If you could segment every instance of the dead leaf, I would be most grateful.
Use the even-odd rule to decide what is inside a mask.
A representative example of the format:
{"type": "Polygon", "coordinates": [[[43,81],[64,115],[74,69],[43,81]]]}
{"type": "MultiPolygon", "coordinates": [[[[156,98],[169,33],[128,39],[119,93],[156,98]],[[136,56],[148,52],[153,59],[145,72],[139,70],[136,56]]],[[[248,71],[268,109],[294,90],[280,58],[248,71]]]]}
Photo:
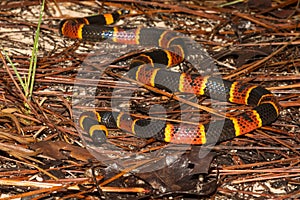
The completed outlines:
{"type": "Polygon", "coordinates": [[[68,155],[69,156],[73,158],[78,160],[85,161],[93,160],[94,158],[89,152],[89,151],[81,147],[76,146],[62,141],[54,141],[56,142],[48,141],[43,141],[30,145],[30,148],[37,150],[38,148],[42,153],[43,155],[56,159],[60,160],[63,159],[68,159],[68,155]],[[63,151],[69,152],[67,157],[67,153],[64,154],[63,151]]]}
{"type": "MultiPolygon", "coordinates": [[[[162,168],[158,170],[142,173],[138,173],[137,175],[148,182],[152,187],[158,189],[165,188],[164,190],[168,192],[191,193],[204,194],[208,194],[205,192],[213,192],[216,188],[210,188],[213,190],[206,190],[208,189],[202,190],[198,188],[206,188],[204,185],[209,182],[201,182],[198,177],[201,173],[202,175],[208,174],[210,167],[211,162],[214,157],[214,153],[205,151],[198,146],[193,146],[190,152],[186,153],[182,155],[170,165],[166,165],[162,168]]],[[[155,165],[159,165],[159,163],[153,163],[154,166],[149,166],[149,169],[155,169],[155,165]]],[[[167,156],[163,162],[166,162],[167,156]]]]}

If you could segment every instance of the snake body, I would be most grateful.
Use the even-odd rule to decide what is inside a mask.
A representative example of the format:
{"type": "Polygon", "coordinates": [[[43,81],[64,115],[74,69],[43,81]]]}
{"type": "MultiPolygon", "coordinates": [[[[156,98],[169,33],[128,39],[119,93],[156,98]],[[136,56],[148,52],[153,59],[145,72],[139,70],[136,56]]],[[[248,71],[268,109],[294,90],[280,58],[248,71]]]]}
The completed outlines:
{"type": "Polygon", "coordinates": [[[130,64],[131,69],[128,73],[129,77],[144,84],[176,92],[191,93],[197,95],[201,95],[212,96],[219,100],[225,100],[232,103],[250,105],[254,108],[236,116],[224,119],[224,121],[214,121],[207,124],[189,125],[191,124],[178,124],[146,119],[136,119],[132,120],[131,116],[125,113],[107,112],[96,112],[88,111],[82,113],[79,119],[79,125],[92,139],[96,143],[104,143],[108,134],[107,128],[118,128],[131,133],[138,137],[147,138],[152,137],[166,142],[190,144],[206,144],[224,141],[250,132],[256,129],[269,124],[275,121],[279,115],[280,109],[277,99],[271,92],[260,86],[238,82],[233,82],[210,76],[206,76],[192,75],[185,73],[174,72],[164,68],[156,68],[158,63],[170,67],[182,62],[188,53],[186,46],[186,39],[178,36],[175,32],[166,30],[158,29],[139,28],[133,29],[123,29],[116,27],[106,26],[114,23],[123,15],[127,13],[126,11],[115,11],[114,13],[82,18],[67,19],[62,21],[59,28],[62,35],[69,38],[92,41],[98,41],[109,39],[116,43],[154,45],[162,48],[140,53],[130,64]]]}

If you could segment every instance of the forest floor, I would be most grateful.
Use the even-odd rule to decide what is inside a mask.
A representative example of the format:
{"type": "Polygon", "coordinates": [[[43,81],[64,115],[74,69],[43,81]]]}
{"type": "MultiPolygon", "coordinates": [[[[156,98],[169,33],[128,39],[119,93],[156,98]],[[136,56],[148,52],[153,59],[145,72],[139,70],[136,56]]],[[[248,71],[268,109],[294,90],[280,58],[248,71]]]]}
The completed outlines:
{"type": "MultiPolygon", "coordinates": [[[[27,86],[30,66],[42,1],[25,0],[19,1],[0,1],[0,185],[0,199],[184,199],[300,199],[300,51],[297,46],[300,44],[299,1],[295,0],[201,1],[160,0],[150,1],[122,0],[100,1],[57,0],[46,2],[39,33],[38,47],[35,70],[32,91],[27,86]],[[109,130],[108,145],[90,145],[83,132],[78,129],[76,120],[84,110],[133,110],[138,117],[151,108],[156,118],[163,118],[163,114],[158,112],[164,106],[167,115],[178,123],[182,114],[192,121],[199,115],[199,109],[176,100],[157,89],[149,90],[127,80],[118,78],[125,72],[132,57],[151,47],[131,46],[104,41],[100,42],[91,42],[68,39],[59,34],[59,24],[62,19],[73,17],[82,17],[100,13],[110,13],[121,9],[130,11],[115,26],[132,28],[141,27],[157,27],[175,31],[193,40],[191,47],[197,49],[199,55],[191,55],[188,61],[182,64],[179,69],[199,65],[198,72],[222,77],[228,80],[245,82],[262,86],[272,92],[278,99],[281,109],[280,115],[275,122],[242,136],[210,146],[192,145],[179,145],[148,139],[138,138],[118,130],[109,130]]],[[[195,101],[201,106],[217,109],[218,112],[234,114],[250,108],[248,106],[231,104],[201,97],[195,101]]],[[[202,121],[208,123],[213,119],[220,119],[201,109],[202,121]]],[[[189,96],[177,95],[183,99],[196,100],[189,96]]]]}

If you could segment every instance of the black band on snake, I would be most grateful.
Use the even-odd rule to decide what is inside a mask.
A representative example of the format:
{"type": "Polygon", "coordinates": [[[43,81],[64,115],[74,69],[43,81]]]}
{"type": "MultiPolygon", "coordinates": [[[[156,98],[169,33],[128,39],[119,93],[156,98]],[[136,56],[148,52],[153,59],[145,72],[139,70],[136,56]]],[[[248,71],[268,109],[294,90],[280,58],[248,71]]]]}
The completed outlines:
{"type": "Polygon", "coordinates": [[[104,25],[112,24],[117,21],[120,17],[129,12],[125,11],[117,11],[111,14],[98,15],[89,17],[63,20],[60,25],[60,31],[62,35],[71,38],[92,41],[100,41],[105,39],[109,39],[117,43],[151,45],[155,45],[163,48],[143,52],[133,59],[130,65],[129,77],[140,82],[151,86],[170,90],[173,92],[182,92],[200,95],[212,96],[219,100],[225,100],[232,103],[250,105],[255,107],[253,109],[233,117],[228,118],[223,121],[214,121],[208,124],[186,125],[151,120],[151,126],[149,126],[150,119],[132,119],[130,115],[124,113],[108,112],[96,112],[88,111],[82,113],[79,119],[79,125],[92,139],[96,143],[101,143],[106,142],[107,128],[118,128],[131,133],[138,137],[146,138],[151,137],[167,142],[190,144],[206,144],[224,141],[250,132],[256,129],[269,124],[275,121],[279,115],[280,108],[276,98],[271,92],[262,87],[250,84],[246,84],[219,79],[214,77],[206,76],[205,77],[170,71],[166,69],[156,68],[155,63],[159,63],[169,67],[179,64],[183,61],[187,52],[185,45],[185,39],[177,36],[176,32],[159,29],[138,28],[134,29],[122,29],[115,27],[109,27],[104,25]],[[219,127],[223,127],[221,131],[219,127]]]}

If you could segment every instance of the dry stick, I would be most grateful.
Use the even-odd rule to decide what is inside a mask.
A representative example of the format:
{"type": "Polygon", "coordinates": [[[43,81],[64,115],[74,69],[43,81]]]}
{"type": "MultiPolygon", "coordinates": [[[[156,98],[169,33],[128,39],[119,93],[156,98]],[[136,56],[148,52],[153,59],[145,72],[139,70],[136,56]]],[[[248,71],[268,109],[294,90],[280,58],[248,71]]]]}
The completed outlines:
{"type": "MultiPolygon", "coordinates": [[[[36,115],[34,116],[38,116],[38,114],[34,108],[31,104],[31,102],[27,99],[19,86],[13,76],[8,66],[7,65],[6,60],[4,58],[2,53],[0,51],[0,58],[1,58],[4,65],[6,69],[6,70],[14,84],[17,89],[20,93],[21,98],[23,99],[25,103],[29,106],[31,111],[36,115]]],[[[45,174],[54,179],[58,179],[56,177],[39,167],[35,165],[33,165],[29,163],[23,162],[27,165],[31,166],[36,168],[45,174]]]]}
{"type": "Polygon", "coordinates": [[[40,5],[40,2],[38,1],[17,1],[15,2],[10,2],[7,4],[5,4],[5,9],[12,9],[19,8],[23,8],[31,6],[35,6],[40,5]]]}
{"type": "MultiPolygon", "coordinates": [[[[235,189],[233,190],[225,188],[223,188],[219,187],[218,189],[218,193],[228,195],[231,197],[232,197],[233,193],[236,194],[246,196],[247,194],[247,199],[251,199],[251,196],[254,196],[255,198],[259,197],[263,199],[275,199],[275,195],[274,194],[270,194],[259,192],[245,191],[245,187],[244,190],[239,190],[235,189]]],[[[277,197],[276,199],[278,200],[277,197]]]]}
{"type": "Polygon", "coordinates": [[[268,29],[275,29],[276,31],[277,27],[276,26],[264,23],[259,20],[251,15],[238,12],[233,12],[233,14],[241,18],[243,18],[247,20],[251,21],[255,23],[268,29]]]}
{"type": "Polygon", "coordinates": [[[300,151],[299,153],[297,150],[285,143],[275,137],[272,137],[264,132],[260,130],[256,130],[257,132],[273,140],[274,140],[279,143],[293,151],[295,153],[299,155],[300,155],[300,151]]]}
{"type": "Polygon", "coordinates": [[[19,113],[14,113],[14,115],[20,118],[22,118],[26,120],[31,121],[38,123],[43,123],[41,121],[37,119],[23,114],[19,113]]]}
{"type": "MultiPolygon", "coordinates": [[[[295,199],[297,199],[297,196],[299,199],[299,190],[294,190],[294,192],[290,192],[285,195],[281,195],[280,197],[278,196],[275,198],[278,200],[295,199]]],[[[289,184],[292,184],[290,185],[295,184],[295,185],[299,184],[298,180],[292,181],[294,180],[289,180],[289,184]]]]}
{"type": "Polygon", "coordinates": [[[300,105],[300,99],[296,101],[286,102],[280,102],[280,106],[285,107],[283,108],[292,107],[299,107],[300,105]]]}
{"type": "Polygon", "coordinates": [[[0,57],[4,65],[6,70],[14,84],[19,92],[21,96],[26,103],[30,103],[26,101],[28,100],[27,99],[23,93],[22,90],[17,83],[14,78],[8,66],[7,65],[5,58],[3,56],[2,52],[0,52],[0,57]]]}
{"type": "Polygon", "coordinates": [[[290,0],[288,1],[284,1],[286,2],[282,1],[284,2],[277,5],[278,6],[273,6],[270,8],[268,8],[258,13],[259,14],[261,14],[269,12],[273,10],[287,6],[294,3],[298,2],[298,0],[290,0]]]}
{"type": "Polygon", "coordinates": [[[238,169],[243,169],[261,166],[268,165],[280,164],[285,163],[290,163],[292,161],[298,161],[300,157],[292,157],[294,158],[289,158],[282,160],[269,161],[254,163],[240,165],[236,165],[232,166],[223,167],[223,169],[228,169],[226,170],[233,169],[231,170],[238,169]]]}
{"type": "MultiPolygon", "coordinates": [[[[284,75],[272,76],[268,76],[262,75],[255,77],[254,81],[253,78],[246,78],[242,80],[246,81],[248,80],[251,81],[259,82],[276,81],[296,81],[300,80],[300,73],[299,75],[295,74],[291,74],[293,75],[284,75]]],[[[267,87],[268,90],[272,90],[273,88],[277,88],[277,87],[267,87]]],[[[288,62],[281,62],[277,64],[279,65],[280,64],[285,65],[283,64],[288,62]]],[[[268,65],[271,66],[277,66],[274,64],[272,65],[268,65]]],[[[279,89],[281,89],[281,87],[279,88],[278,86],[278,90],[279,89]]],[[[294,83],[293,85],[295,85],[294,83]]]]}
{"type": "MultiPolygon", "coordinates": [[[[7,21],[13,24],[20,25],[18,26],[23,25],[30,27],[37,27],[37,24],[35,23],[30,22],[22,20],[17,20],[15,19],[11,20],[10,18],[0,17],[0,21],[7,21]]],[[[57,33],[59,32],[57,28],[52,28],[47,25],[41,25],[40,27],[45,30],[53,31],[53,32],[57,33]]]]}
{"type": "Polygon", "coordinates": [[[125,174],[135,169],[136,169],[141,166],[150,162],[155,161],[158,159],[156,158],[152,159],[146,160],[143,161],[140,161],[136,164],[123,170],[119,173],[111,178],[110,178],[106,180],[99,184],[101,185],[98,186],[102,187],[107,184],[112,182],[125,174]]]}
{"type": "Polygon", "coordinates": [[[295,83],[297,84],[292,84],[284,86],[270,87],[267,89],[274,90],[289,89],[300,88],[300,83],[295,83]]]}
{"type": "MultiPolygon", "coordinates": [[[[1,198],[1,200],[7,200],[16,199],[20,198],[25,197],[36,195],[47,192],[51,191],[53,192],[57,192],[62,189],[65,189],[61,186],[54,186],[50,188],[45,188],[31,191],[18,194],[8,197],[1,198]]],[[[23,181],[18,180],[10,183],[11,182],[3,181],[7,183],[3,184],[2,185],[2,180],[0,180],[0,185],[17,186],[13,184],[15,183],[13,182],[18,182],[22,184],[21,187],[24,186],[26,187],[27,183],[23,181]]],[[[28,186],[28,188],[34,187],[35,185],[28,186]]]]}
{"type": "Polygon", "coordinates": [[[25,148],[24,148],[19,145],[13,145],[9,143],[0,143],[0,149],[15,157],[15,158],[19,158],[21,160],[26,161],[26,159],[30,160],[36,163],[43,164],[43,162],[42,162],[31,157],[31,156],[35,156],[39,153],[36,151],[29,150],[25,148]]]}
{"type": "Polygon", "coordinates": [[[221,176],[222,175],[237,175],[251,173],[249,172],[256,173],[291,173],[300,173],[300,169],[294,169],[294,167],[287,167],[289,168],[282,167],[282,168],[264,169],[252,169],[232,170],[224,170],[220,169],[216,170],[212,170],[212,172],[216,173],[219,172],[221,176]]]}
{"type": "MultiPolygon", "coordinates": [[[[287,42],[264,42],[262,43],[252,43],[238,44],[235,46],[242,46],[246,47],[251,46],[274,46],[281,45],[285,45],[287,42]]],[[[287,43],[290,45],[299,45],[300,43],[300,41],[296,40],[298,41],[289,42],[287,43]]],[[[299,36],[298,34],[297,36],[299,36]]]]}
{"type": "Polygon", "coordinates": [[[233,74],[227,75],[222,78],[226,79],[230,79],[241,74],[249,72],[254,70],[258,68],[260,65],[268,60],[283,50],[290,44],[288,43],[287,43],[280,48],[276,50],[276,51],[272,53],[268,56],[261,60],[260,60],[252,65],[248,66],[249,65],[246,65],[240,69],[236,70],[233,74]]]}
{"type": "MultiPolygon", "coordinates": [[[[0,156],[0,157],[3,161],[4,159],[7,160],[21,164],[31,167],[35,168],[40,171],[47,175],[48,176],[54,179],[54,180],[58,180],[58,178],[57,178],[50,173],[43,169],[33,164],[25,162],[22,161],[9,158],[0,156]]],[[[1,186],[1,182],[0,184],[1,186]]]]}
{"type": "MultiPolygon", "coordinates": [[[[219,151],[222,150],[274,150],[285,151],[289,150],[289,148],[283,147],[273,147],[269,146],[265,147],[255,146],[232,146],[216,145],[218,146],[208,147],[203,147],[201,148],[211,149],[219,151]]],[[[300,150],[300,147],[296,147],[296,149],[300,150]]]]}
{"type": "Polygon", "coordinates": [[[0,131],[0,137],[3,138],[10,139],[16,141],[21,144],[28,144],[36,142],[36,140],[31,137],[26,137],[13,134],[12,134],[9,132],[0,131]]]}
{"type": "Polygon", "coordinates": [[[261,177],[257,178],[253,178],[245,179],[244,178],[241,180],[234,180],[230,183],[235,184],[237,184],[249,182],[254,182],[254,181],[258,182],[258,181],[260,182],[266,180],[270,180],[271,178],[271,180],[275,179],[291,177],[299,177],[300,175],[300,173],[294,174],[290,174],[284,173],[281,175],[264,175],[264,178],[261,174],[261,177]]]}
{"type": "Polygon", "coordinates": [[[14,84],[20,94],[21,97],[24,101],[30,108],[30,110],[35,114],[33,115],[38,116],[38,113],[37,112],[31,104],[30,102],[25,96],[22,90],[19,86],[15,79],[14,78],[8,66],[7,65],[5,58],[4,58],[2,53],[0,51],[0,58],[1,58],[6,70],[14,84]]]}
{"type": "MultiPolygon", "coordinates": [[[[273,128],[269,126],[264,126],[260,128],[262,129],[261,130],[269,131],[275,133],[277,133],[281,135],[290,136],[291,134],[292,133],[279,129],[273,128]]],[[[298,149],[300,149],[300,145],[298,148],[296,147],[298,149]]],[[[276,148],[278,148],[277,146],[276,148]]]]}
{"type": "Polygon", "coordinates": [[[207,13],[205,11],[193,10],[186,7],[182,7],[182,6],[168,4],[153,2],[140,1],[132,0],[111,0],[111,2],[115,2],[122,3],[126,2],[127,3],[132,3],[145,5],[154,6],[158,6],[162,8],[174,9],[175,10],[179,12],[181,12],[197,16],[202,17],[209,19],[220,20],[220,21],[224,20],[223,18],[213,14],[207,13]]]}
{"type": "MultiPolygon", "coordinates": [[[[73,185],[58,183],[39,182],[35,181],[25,181],[6,179],[0,179],[0,185],[11,186],[16,186],[34,188],[41,188],[41,189],[28,192],[5,198],[1,198],[1,200],[7,199],[13,199],[21,197],[36,195],[41,193],[53,191],[53,192],[66,189],[71,190],[77,190],[79,191],[83,189],[77,185],[71,186],[73,185]]],[[[133,188],[129,188],[109,187],[101,187],[102,191],[107,192],[125,192],[146,193],[149,191],[145,189],[137,187],[133,188]]]]}
{"type": "Polygon", "coordinates": [[[170,99],[174,99],[178,101],[194,107],[200,109],[204,110],[210,113],[223,118],[227,118],[224,114],[220,113],[213,109],[203,106],[200,105],[196,103],[191,102],[185,99],[179,97],[173,94],[160,90],[156,88],[142,83],[129,78],[123,76],[112,72],[107,70],[106,73],[111,76],[114,76],[127,81],[132,82],[149,90],[156,93],[169,97],[170,99]]]}

